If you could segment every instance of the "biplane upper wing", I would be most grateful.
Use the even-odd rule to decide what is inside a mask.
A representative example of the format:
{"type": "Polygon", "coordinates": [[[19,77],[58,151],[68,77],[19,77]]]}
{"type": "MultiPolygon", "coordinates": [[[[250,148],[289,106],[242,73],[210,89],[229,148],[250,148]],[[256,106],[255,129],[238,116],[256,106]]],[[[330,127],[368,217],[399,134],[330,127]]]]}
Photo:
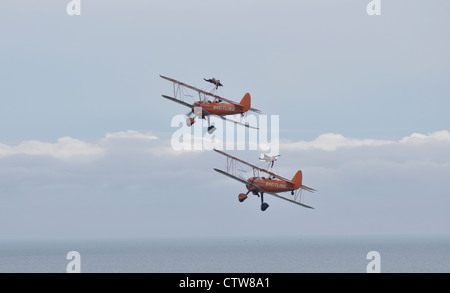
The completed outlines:
{"type": "Polygon", "coordinates": [[[316,189],[303,185],[302,184],[300,188],[310,192],[313,192],[318,191],[316,189]]]}
{"type": "Polygon", "coordinates": [[[259,114],[263,113],[262,112],[261,110],[251,107],[248,109],[253,112],[255,112],[259,114]]]}
{"type": "Polygon", "coordinates": [[[215,171],[219,173],[229,177],[242,183],[253,188],[262,193],[267,193],[271,195],[290,202],[307,208],[314,209],[313,207],[309,206],[298,201],[293,200],[280,195],[276,193],[272,192],[265,191],[259,187],[231,174],[216,168],[214,168],[215,171]]]}
{"type": "MultiPolygon", "coordinates": [[[[205,95],[207,95],[215,98],[220,99],[227,102],[239,107],[241,107],[243,106],[236,102],[219,96],[203,90],[199,89],[195,87],[179,81],[162,75],[160,75],[160,77],[167,80],[177,84],[196,91],[205,95]]],[[[249,111],[250,110],[257,113],[261,113],[261,111],[257,109],[250,107],[249,111]]]]}
{"type": "Polygon", "coordinates": [[[234,156],[228,154],[222,151],[215,149],[213,149],[217,152],[230,158],[247,165],[255,169],[257,169],[270,175],[274,176],[274,177],[282,180],[292,184],[290,179],[288,179],[279,175],[262,168],[245,161],[234,156]]]}
{"type": "Polygon", "coordinates": [[[180,100],[166,95],[163,95],[161,96],[167,99],[175,102],[185,106],[191,108],[191,109],[195,107],[194,106],[190,104],[180,100]]]}
{"type": "Polygon", "coordinates": [[[180,85],[206,95],[211,96],[218,99],[223,99],[223,98],[217,95],[215,95],[209,92],[202,90],[190,85],[184,83],[168,77],[161,75],[159,76],[162,78],[168,80],[172,82],[180,85]]]}

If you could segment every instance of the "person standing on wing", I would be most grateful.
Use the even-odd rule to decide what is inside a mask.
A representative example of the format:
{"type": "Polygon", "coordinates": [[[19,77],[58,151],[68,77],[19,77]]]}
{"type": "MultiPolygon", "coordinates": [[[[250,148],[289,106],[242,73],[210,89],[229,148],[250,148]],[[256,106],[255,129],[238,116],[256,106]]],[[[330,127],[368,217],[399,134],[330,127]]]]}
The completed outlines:
{"type": "Polygon", "coordinates": [[[217,87],[216,88],[217,90],[219,86],[223,86],[220,81],[221,80],[217,80],[213,77],[212,79],[205,79],[204,77],[204,80],[213,84],[217,87]]]}

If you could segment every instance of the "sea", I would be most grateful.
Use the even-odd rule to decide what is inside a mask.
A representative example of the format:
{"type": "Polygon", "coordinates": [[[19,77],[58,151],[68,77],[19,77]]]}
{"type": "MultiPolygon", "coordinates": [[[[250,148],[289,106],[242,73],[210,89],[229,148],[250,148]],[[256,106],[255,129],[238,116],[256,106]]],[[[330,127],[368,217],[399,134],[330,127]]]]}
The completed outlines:
{"type": "Polygon", "coordinates": [[[382,273],[450,273],[450,236],[307,236],[253,237],[172,237],[149,239],[94,239],[48,240],[0,240],[0,273],[65,273],[77,267],[78,271],[86,273],[364,273],[374,269],[382,273]],[[72,250],[78,254],[73,257],[72,250]]]}

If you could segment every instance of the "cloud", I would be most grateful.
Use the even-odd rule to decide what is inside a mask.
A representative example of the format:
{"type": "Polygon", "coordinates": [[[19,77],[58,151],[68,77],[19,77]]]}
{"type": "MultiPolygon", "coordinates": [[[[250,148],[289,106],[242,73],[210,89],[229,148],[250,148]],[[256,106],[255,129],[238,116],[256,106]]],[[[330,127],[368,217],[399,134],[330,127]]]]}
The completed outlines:
{"type": "Polygon", "coordinates": [[[152,133],[151,132],[143,133],[133,130],[129,130],[125,132],[124,131],[111,133],[107,133],[105,137],[105,140],[116,139],[131,139],[150,140],[155,140],[159,138],[152,133]]]}
{"type": "Polygon", "coordinates": [[[412,144],[435,143],[450,143],[450,133],[446,130],[442,130],[426,135],[424,134],[414,133],[397,141],[391,140],[364,139],[348,138],[340,134],[331,133],[323,134],[311,141],[298,141],[296,142],[286,141],[281,145],[281,149],[288,150],[304,150],[317,149],[327,151],[335,151],[339,148],[354,148],[366,146],[373,147],[398,144],[412,144]]]}
{"type": "Polygon", "coordinates": [[[63,137],[58,139],[56,143],[48,143],[34,140],[22,142],[16,146],[11,146],[3,144],[0,144],[0,158],[15,155],[44,156],[49,156],[58,159],[78,159],[84,157],[98,157],[104,152],[100,146],[69,137],[63,137]]]}
{"type": "Polygon", "coordinates": [[[445,130],[440,130],[442,131],[437,131],[427,135],[422,134],[418,133],[414,133],[411,135],[403,138],[398,142],[405,144],[411,144],[432,143],[450,143],[450,135],[449,131],[445,130]]]}
{"type": "Polygon", "coordinates": [[[135,141],[126,145],[130,146],[139,142],[151,142],[159,139],[150,132],[144,133],[132,130],[129,130],[125,132],[106,133],[108,134],[96,144],[87,142],[67,136],[60,138],[54,143],[43,142],[35,140],[26,141],[22,142],[17,145],[12,145],[0,144],[0,158],[17,155],[40,156],[45,156],[63,160],[97,159],[104,155],[105,153],[110,147],[118,142],[135,141]]]}
{"type": "MultiPolygon", "coordinates": [[[[108,133],[97,143],[91,143],[70,137],[64,137],[60,138],[54,143],[43,142],[34,140],[21,142],[17,145],[8,145],[0,143],[0,158],[16,155],[41,156],[48,156],[58,159],[67,160],[84,158],[88,159],[99,158],[108,151],[112,151],[123,147],[134,150],[158,152],[167,154],[171,153],[175,154],[180,152],[171,148],[171,141],[161,140],[151,132],[140,132],[133,130],[108,133]]],[[[280,147],[282,151],[297,151],[320,150],[329,152],[333,152],[339,149],[352,149],[364,147],[375,147],[390,146],[395,147],[421,145],[426,145],[430,146],[446,144],[450,144],[450,132],[446,130],[442,130],[426,134],[415,133],[397,140],[362,139],[346,137],[340,134],[332,133],[328,133],[320,135],[315,139],[311,141],[291,141],[285,140],[280,142],[280,147]]],[[[198,138],[199,140],[204,139],[206,145],[211,144],[211,139],[207,136],[198,138]]],[[[185,139],[190,143],[192,138],[188,134],[185,139]]]]}
{"type": "MultiPolygon", "coordinates": [[[[397,140],[357,139],[335,134],[324,134],[311,141],[281,142],[281,156],[274,166],[279,175],[291,178],[299,168],[303,171],[304,184],[316,188],[318,192],[304,195],[305,203],[316,207],[314,211],[306,210],[269,196],[264,197],[271,207],[263,214],[259,209],[259,199],[252,196],[242,204],[238,202],[237,195],[246,189],[243,185],[214,172],[213,168],[226,168],[227,160],[213,151],[173,151],[169,139],[158,138],[152,132],[129,131],[109,133],[97,142],[93,143],[67,137],[59,139],[54,143],[27,140],[15,146],[0,144],[0,228],[3,237],[146,237],[166,235],[264,235],[268,233],[280,235],[319,234],[412,234],[449,233],[450,182],[447,177],[450,172],[450,133],[445,130],[425,134],[415,133],[397,140]],[[244,218],[248,225],[241,225],[244,218]]],[[[228,151],[235,155],[256,164],[260,154],[255,151],[228,151]]]]}

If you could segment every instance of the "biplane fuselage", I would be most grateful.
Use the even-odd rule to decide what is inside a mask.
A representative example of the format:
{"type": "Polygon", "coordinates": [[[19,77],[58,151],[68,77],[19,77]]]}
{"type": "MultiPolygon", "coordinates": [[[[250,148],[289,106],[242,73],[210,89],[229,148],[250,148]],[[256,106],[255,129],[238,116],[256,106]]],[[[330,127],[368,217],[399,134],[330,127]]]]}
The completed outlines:
{"type": "Polygon", "coordinates": [[[222,102],[219,103],[215,101],[210,102],[204,101],[198,101],[193,104],[194,107],[201,107],[203,111],[204,110],[212,114],[213,115],[231,115],[244,113],[243,108],[242,106],[237,106],[230,103],[226,103],[222,102]]]}
{"type": "MultiPolygon", "coordinates": [[[[268,178],[255,177],[251,177],[246,181],[248,182],[259,187],[260,188],[265,191],[274,192],[284,192],[291,191],[296,189],[292,183],[281,180],[268,178]]],[[[246,186],[248,190],[253,190],[254,188],[248,185],[246,186]]]]}

